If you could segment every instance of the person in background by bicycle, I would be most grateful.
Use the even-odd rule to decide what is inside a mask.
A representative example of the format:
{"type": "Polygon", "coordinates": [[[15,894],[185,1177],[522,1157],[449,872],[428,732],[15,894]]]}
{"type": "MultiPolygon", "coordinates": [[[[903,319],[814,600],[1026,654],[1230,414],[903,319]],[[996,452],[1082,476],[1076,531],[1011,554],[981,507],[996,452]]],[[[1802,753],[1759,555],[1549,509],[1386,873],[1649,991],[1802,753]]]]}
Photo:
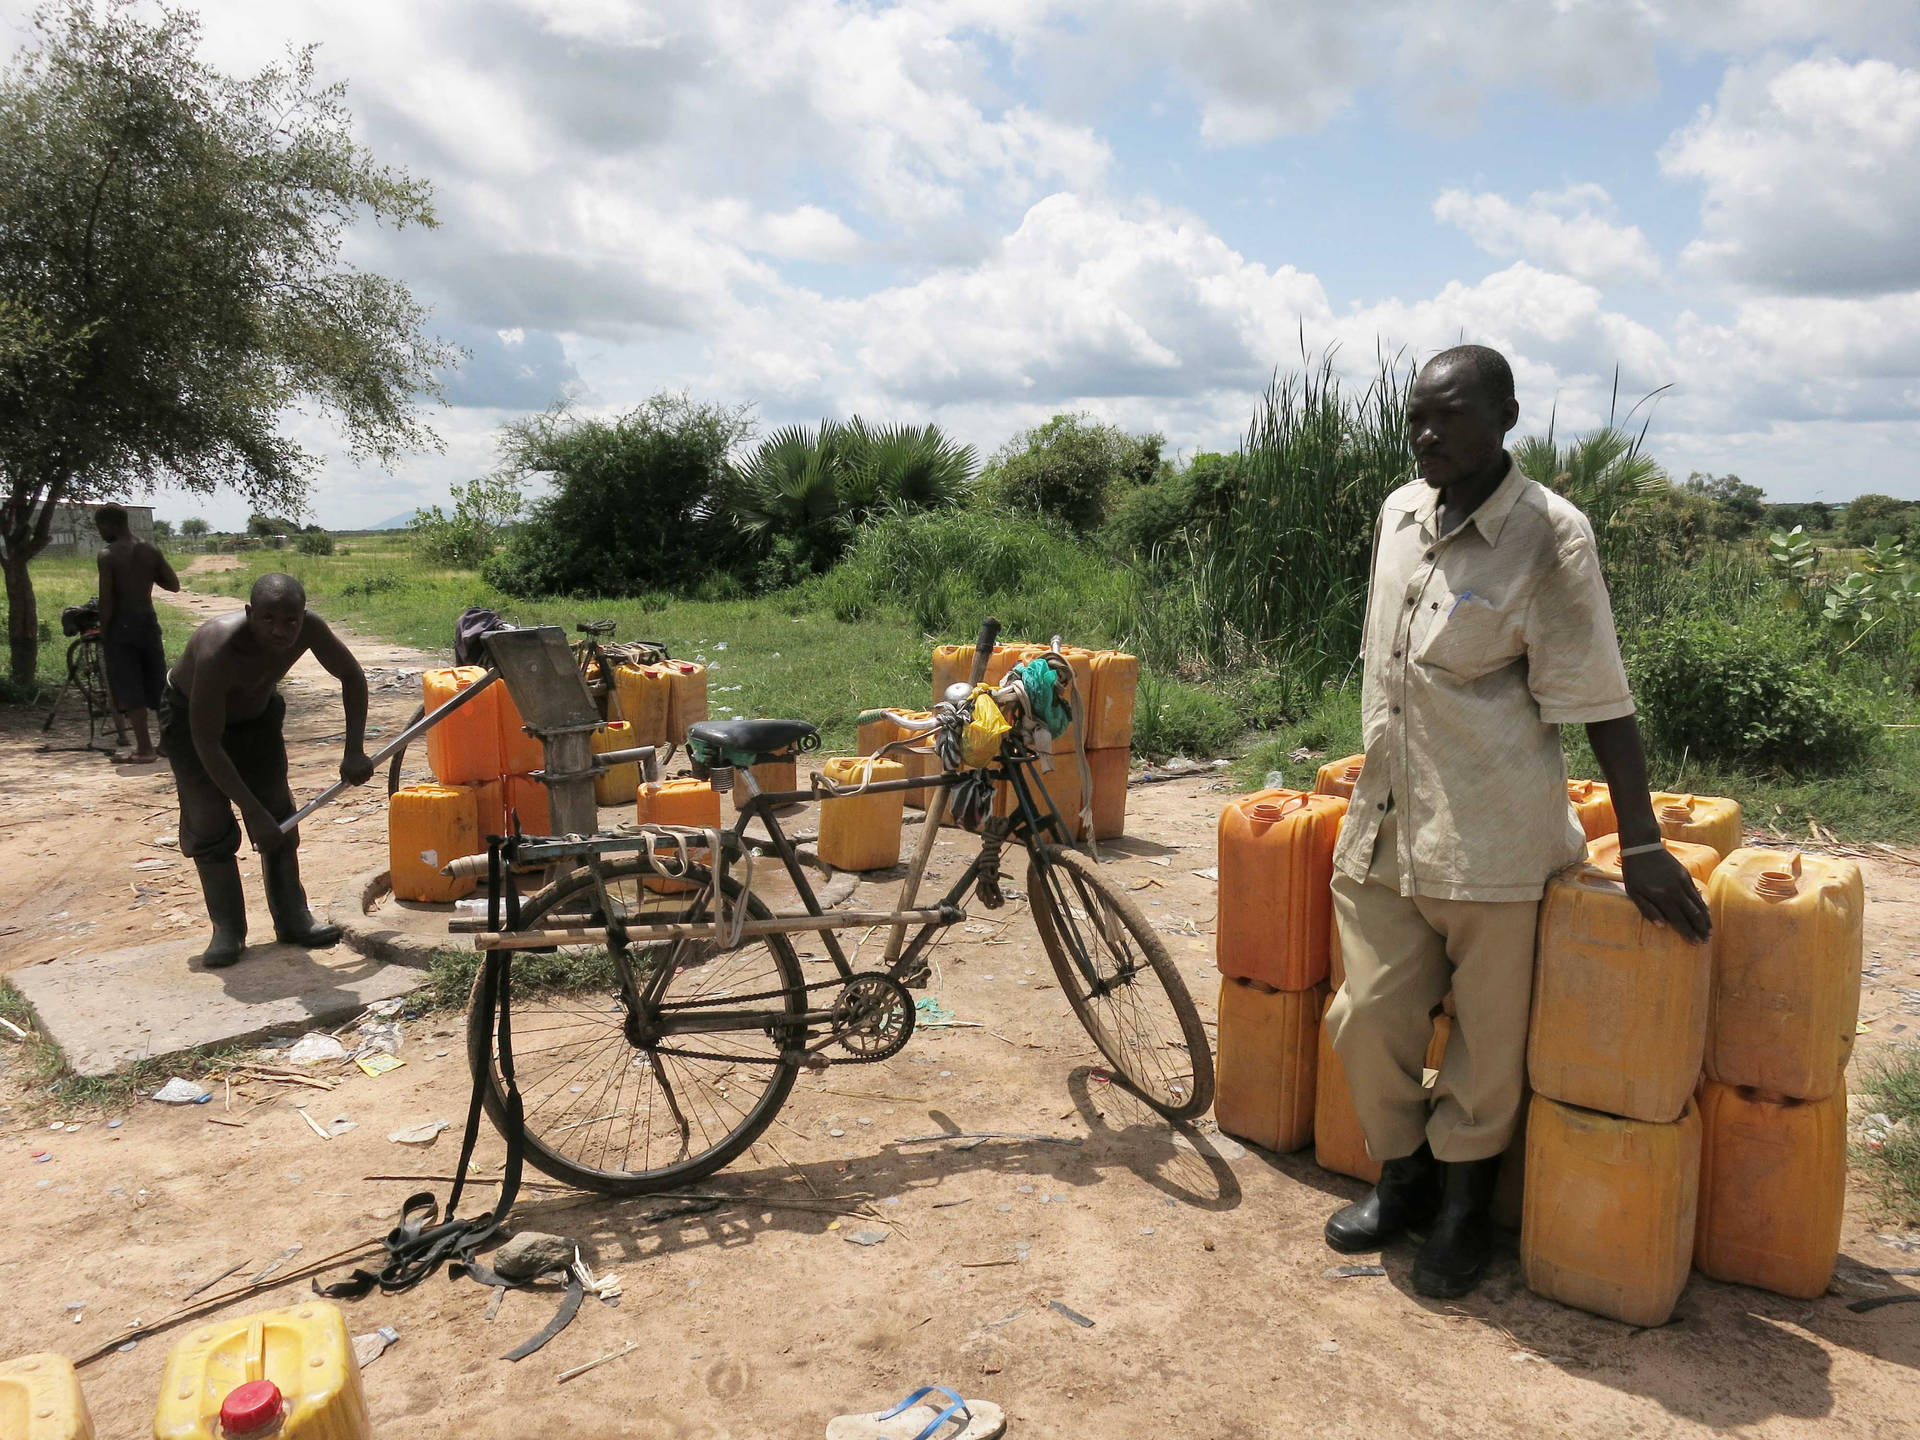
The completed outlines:
{"type": "Polygon", "coordinates": [[[1644,916],[1702,942],[1711,928],[1705,901],[1679,862],[1663,848],[1647,790],[1646,764],[1590,523],[1573,504],[1522,474],[1503,446],[1519,415],[1510,365],[1497,351],[1469,344],[1442,352],[1421,368],[1411,392],[1406,423],[1418,476],[1389,495],[1378,516],[1362,651],[1365,760],[1336,848],[1333,900],[1347,978],[1326,1019],[1381,1179],[1371,1194],[1328,1219],[1326,1241],[1342,1253],[1364,1252],[1432,1222],[1411,1273],[1416,1292],[1457,1297],[1477,1285],[1491,1256],[1490,1201],[1522,1100],[1537,913],[1548,876],[1585,856],[1584,834],[1569,807],[1559,725],[1583,724],[1618,813],[1625,890],[1644,916]],[[1455,1027],[1432,1092],[1421,1084],[1432,1013],[1451,990],[1455,1027]]]}
{"type": "Polygon", "coordinates": [[[181,584],[167,559],[153,544],[131,535],[126,509],[114,502],[96,509],[93,521],[106,546],[98,554],[98,603],[105,665],[114,704],[133,725],[137,749],[130,755],[114,754],[114,763],[150,763],[161,757],[151,739],[147,712],[159,707],[166,680],[166,664],[159,623],[151,600],[154,586],[177,593],[181,584]]]}
{"type": "Polygon", "coordinates": [[[347,730],[339,775],[350,784],[364,784],[374,769],[363,748],[369,691],[360,665],[325,622],[306,608],[305,588],[292,576],[273,572],[256,579],[245,609],[208,620],[193,634],[168,680],[161,709],[162,727],[178,792],[180,849],[196,865],[215,935],[198,960],[207,969],[235,964],[244,951],[248,924],[236,857],[242,833],[232,814],[236,806],[262,859],[263,881],[278,940],[314,949],[332,946],[342,937],[339,926],[317,924],[308,907],[297,863],[298,830],[282,833],[278,823],[294,812],[283,732],[285,705],[277,683],[307,650],[340,682],[347,730]]]}

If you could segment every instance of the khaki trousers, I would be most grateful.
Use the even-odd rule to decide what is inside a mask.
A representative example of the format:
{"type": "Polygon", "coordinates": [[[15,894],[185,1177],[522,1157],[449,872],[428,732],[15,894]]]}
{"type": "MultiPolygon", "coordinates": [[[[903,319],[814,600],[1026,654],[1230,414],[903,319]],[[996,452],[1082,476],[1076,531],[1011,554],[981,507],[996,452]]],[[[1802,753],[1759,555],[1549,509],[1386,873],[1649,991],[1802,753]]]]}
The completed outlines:
{"type": "Polygon", "coordinates": [[[1380,1160],[1409,1156],[1425,1138],[1440,1161],[1461,1162],[1499,1155],[1509,1144],[1524,1094],[1525,1056],[1539,902],[1472,902],[1401,896],[1398,885],[1397,812],[1391,808],[1382,822],[1365,884],[1337,872],[1331,886],[1346,979],[1327,1016],[1333,1046],[1341,1058],[1371,1154],[1380,1160]],[[1455,1023],[1432,1091],[1421,1083],[1434,1012],[1450,989],[1454,995],[1455,1023]]]}

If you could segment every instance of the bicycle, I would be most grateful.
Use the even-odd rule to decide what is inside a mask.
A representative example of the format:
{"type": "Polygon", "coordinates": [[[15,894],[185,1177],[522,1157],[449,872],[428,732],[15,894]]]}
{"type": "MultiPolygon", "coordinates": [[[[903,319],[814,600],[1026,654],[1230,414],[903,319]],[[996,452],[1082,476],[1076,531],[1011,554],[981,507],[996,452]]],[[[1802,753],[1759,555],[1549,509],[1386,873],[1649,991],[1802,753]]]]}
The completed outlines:
{"type": "MultiPolygon", "coordinates": [[[[1170,1120],[1194,1119],[1212,1103],[1213,1060],[1200,1019],[1164,945],[1135,907],[1072,844],[1037,767],[1042,757],[1010,731],[987,766],[841,788],[816,777],[811,791],[761,792],[750,767],[818,747],[816,727],[796,720],[732,720],[692,726],[689,754],[719,790],[741,785],[747,794],[731,828],[700,831],[646,825],[625,836],[492,839],[488,855],[454,861],[450,874],[488,874],[489,931],[474,938],[481,951],[571,951],[565,980],[514,980],[516,999],[499,1002],[482,968],[469,1012],[468,1058],[490,1120],[510,1139],[517,1124],[529,1161],[553,1178],[591,1191],[626,1196],[670,1189],[713,1173],[743,1153],[776,1117],[802,1068],[884,1061],[911,1039],[917,1014],[912,993],[936,936],[967,917],[960,904],[970,892],[997,909],[1001,849],[1010,841],[1028,851],[1027,891],[1039,935],[1070,1006],[1123,1085],[1170,1120]],[[891,911],[824,912],[775,811],[785,806],[854,794],[930,788],[920,841],[891,911]],[[980,853],[934,905],[915,909],[920,883],[954,786],[1007,785],[1011,812],[984,825],[980,853]],[[804,908],[776,916],[751,889],[757,848],[771,849],[804,908]],[[856,972],[836,932],[869,925],[890,927],[883,968],[856,972]],[[794,934],[818,934],[834,976],[809,983],[793,945],[794,934]],[[522,902],[512,880],[516,867],[576,866],[522,902]],[[741,839],[755,816],[768,838],[741,839]]],[[[927,722],[884,711],[907,736],[879,751],[905,753],[958,715],[953,704],[927,722]]],[[[971,685],[980,683],[998,626],[982,627],[971,685]]]]}
{"type": "Polygon", "coordinates": [[[90,601],[85,605],[67,607],[62,616],[62,630],[72,638],[66,653],[66,677],[42,724],[42,734],[50,731],[68,691],[77,692],[86,708],[88,723],[88,741],[75,749],[113,751],[117,745],[97,745],[110,719],[119,746],[128,743],[124,721],[112,697],[104,656],[104,637],[99,625],[97,602],[90,601]]]}

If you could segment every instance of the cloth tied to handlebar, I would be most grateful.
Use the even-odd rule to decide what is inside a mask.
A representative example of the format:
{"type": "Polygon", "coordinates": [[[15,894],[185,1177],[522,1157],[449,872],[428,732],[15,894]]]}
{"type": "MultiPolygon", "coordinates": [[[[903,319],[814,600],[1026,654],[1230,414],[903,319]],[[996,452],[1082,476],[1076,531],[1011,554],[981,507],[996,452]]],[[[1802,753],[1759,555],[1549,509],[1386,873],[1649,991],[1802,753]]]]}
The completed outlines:
{"type": "Polygon", "coordinates": [[[1027,707],[1045,726],[1050,736],[1056,739],[1069,728],[1073,721],[1073,710],[1064,693],[1071,685],[1071,670],[1067,669],[1064,683],[1061,674],[1062,666],[1055,664],[1051,656],[1041,655],[1014,667],[1009,678],[1017,678],[1025,689],[1027,707]]]}
{"type": "Polygon", "coordinates": [[[489,658],[482,643],[487,634],[514,628],[492,609],[481,607],[468,607],[456,620],[454,630],[454,653],[456,666],[486,665],[489,658]]]}

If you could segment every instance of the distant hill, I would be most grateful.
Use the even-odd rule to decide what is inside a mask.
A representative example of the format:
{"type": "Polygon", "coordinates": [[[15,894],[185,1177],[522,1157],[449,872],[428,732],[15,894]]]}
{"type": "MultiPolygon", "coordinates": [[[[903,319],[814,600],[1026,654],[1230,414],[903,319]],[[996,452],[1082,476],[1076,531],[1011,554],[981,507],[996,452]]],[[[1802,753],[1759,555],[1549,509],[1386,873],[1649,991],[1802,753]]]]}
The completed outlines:
{"type": "Polygon", "coordinates": [[[378,523],[364,528],[371,531],[386,531],[412,528],[417,510],[411,509],[378,523]]]}

